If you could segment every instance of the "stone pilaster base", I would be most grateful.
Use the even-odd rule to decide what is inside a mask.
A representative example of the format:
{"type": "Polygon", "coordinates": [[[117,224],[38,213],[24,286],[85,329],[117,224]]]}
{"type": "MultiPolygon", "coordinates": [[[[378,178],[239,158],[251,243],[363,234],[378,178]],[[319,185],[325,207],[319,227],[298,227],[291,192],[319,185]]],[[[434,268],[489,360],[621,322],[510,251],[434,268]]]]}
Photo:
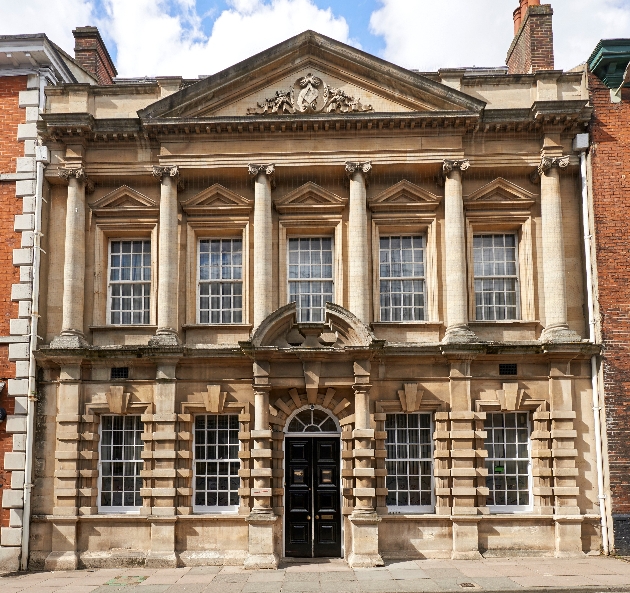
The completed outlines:
{"type": "Polygon", "coordinates": [[[0,573],[5,572],[13,572],[18,571],[20,567],[21,551],[21,547],[10,547],[0,546],[0,573]]]}
{"type": "Polygon", "coordinates": [[[178,566],[178,559],[175,550],[175,529],[176,517],[151,517],[151,550],[147,556],[145,563],[146,568],[173,568],[178,566]]]}
{"type": "Polygon", "coordinates": [[[244,562],[245,569],[278,569],[279,557],[275,549],[276,531],[279,517],[272,513],[258,513],[254,512],[249,515],[247,519],[249,526],[249,543],[248,554],[244,562]]]}
{"type": "Polygon", "coordinates": [[[481,559],[481,555],[479,551],[478,524],[481,519],[481,516],[452,516],[453,550],[450,558],[457,560],[474,560],[481,559]]]}
{"type": "Polygon", "coordinates": [[[351,527],[352,550],[348,556],[348,563],[351,568],[359,568],[383,566],[384,562],[379,553],[378,542],[378,525],[382,519],[374,512],[372,513],[354,513],[349,516],[351,527]]]}
{"type": "Polygon", "coordinates": [[[51,552],[46,558],[44,566],[45,571],[59,571],[76,570],[78,567],[78,555],[76,551],[69,551],[65,552],[51,552]]]}
{"type": "Polygon", "coordinates": [[[466,326],[447,327],[446,333],[442,341],[443,344],[451,344],[472,343],[480,341],[476,334],[466,326]]]}
{"type": "Polygon", "coordinates": [[[584,556],[581,537],[583,517],[579,515],[568,515],[564,516],[554,515],[555,529],[555,556],[559,558],[584,556]]]}
{"type": "Polygon", "coordinates": [[[180,346],[181,344],[179,337],[175,331],[163,330],[157,330],[156,335],[149,339],[149,346],[155,346],[159,347],[164,346],[180,346]]]}
{"type": "Polygon", "coordinates": [[[78,519],[77,517],[56,517],[53,522],[52,527],[52,551],[46,558],[44,565],[45,571],[56,571],[75,570],[78,568],[79,558],[76,548],[77,541],[76,530],[78,519]]]}
{"type": "Polygon", "coordinates": [[[89,345],[82,334],[78,332],[66,332],[54,337],[50,344],[50,348],[63,349],[70,349],[87,348],[89,345]]]}
{"type": "Polygon", "coordinates": [[[581,342],[581,337],[575,332],[564,325],[560,326],[551,326],[544,329],[540,337],[541,342],[550,343],[568,343],[581,342]]]}

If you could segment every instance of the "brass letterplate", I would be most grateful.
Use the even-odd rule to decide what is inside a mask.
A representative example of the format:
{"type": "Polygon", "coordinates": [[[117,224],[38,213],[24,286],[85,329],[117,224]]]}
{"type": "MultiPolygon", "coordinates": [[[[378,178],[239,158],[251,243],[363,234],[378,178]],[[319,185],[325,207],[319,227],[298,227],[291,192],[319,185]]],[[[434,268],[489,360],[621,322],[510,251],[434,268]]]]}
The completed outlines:
{"type": "Polygon", "coordinates": [[[334,515],[321,515],[321,519],[324,520],[332,520],[334,519],[334,515]]]}

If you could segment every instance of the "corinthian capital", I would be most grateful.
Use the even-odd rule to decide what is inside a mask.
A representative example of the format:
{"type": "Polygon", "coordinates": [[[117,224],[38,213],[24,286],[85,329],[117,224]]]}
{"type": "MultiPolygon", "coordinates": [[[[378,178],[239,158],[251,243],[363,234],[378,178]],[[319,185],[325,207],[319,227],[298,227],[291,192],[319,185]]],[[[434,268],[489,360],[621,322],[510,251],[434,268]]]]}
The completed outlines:
{"type": "Polygon", "coordinates": [[[469,160],[443,160],[443,174],[446,176],[453,171],[459,169],[462,173],[470,169],[470,164],[469,160]]]}
{"type": "Polygon", "coordinates": [[[536,170],[531,176],[532,183],[537,183],[543,175],[555,167],[559,169],[565,169],[569,166],[570,158],[568,155],[561,157],[551,157],[542,155],[541,161],[536,170]]]}
{"type": "Polygon", "coordinates": [[[152,175],[157,178],[161,180],[163,176],[176,177],[179,175],[179,170],[178,166],[154,166],[152,171],[152,175]]]}
{"type": "Polygon", "coordinates": [[[248,172],[250,175],[255,177],[260,174],[264,174],[268,176],[273,176],[275,173],[275,164],[248,164],[248,172]]]}
{"type": "Polygon", "coordinates": [[[84,168],[80,167],[81,168],[62,168],[58,169],[58,176],[63,179],[67,181],[71,178],[76,178],[77,180],[84,181],[87,179],[87,176],[84,168]]]}
{"type": "Polygon", "coordinates": [[[346,174],[350,177],[357,171],[361,172],[365,175],[367,175],[371,172],[372,166],[371,161],[367,161],[363,162],[346,162],[345,167],[346,174]]]}

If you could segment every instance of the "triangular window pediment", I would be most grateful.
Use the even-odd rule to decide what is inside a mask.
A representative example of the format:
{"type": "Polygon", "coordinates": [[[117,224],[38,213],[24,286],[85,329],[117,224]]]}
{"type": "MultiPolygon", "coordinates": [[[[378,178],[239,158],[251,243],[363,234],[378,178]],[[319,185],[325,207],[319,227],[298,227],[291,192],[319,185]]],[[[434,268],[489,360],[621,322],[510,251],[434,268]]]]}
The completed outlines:
{"type": "Polygon", "coordinates": [[[158,205],[156,201],[151,198],[128,186],[124,185],[105,195],[91,205],[92,212],[97,215],[104,216],[127,215],[131,214],[138,215],[154,215],[158,213],[158,205]]]}
{"type": "Polygon", "coordinates": [[[252,201],[226,188],[219,184],[216,184],[204,190],[182,203],[182,208],[188,215],[200,215],[214,213],[232,214],[249,212],[253,206],[252,201]]]}
{"type": "MultiPolygon", "coordinates": [[[[354,114],[441,112],[455,111],[462,114],[478,114],[485,106],[484,102],[412,71],[394,65],[311,31],[307,31],[272,48],[243,61],[225,70],[186,87],[138,112],[143,121],[161,118],[179,118],[248,117],[254,120],[267,117],[293,117],[320,115],[328,116],[354,114]]],[[[239,120],[237,126],[248,125],[239,120]]]]}
{"type": "Polygon", "coordinates": [[[337,213],[341,213],[345,207],[347,200],[331,192],[312,182],[308,182],[302,186],[288,193],[274,201],[276,210],[282,214],[314,213],[316,212],[337,213]]]}
{"type": "Polygon", "coordinates": [[[467,209],[508,208],[512,208],[529,209],[535,202],[536,195],[515,184],[502,178],[497,178],[464,198],[467,209]]]}
{"type": "Polygon", "coordinates": [[[375,212],[429,211],[436,209],[442,198],[406,180],[402,180],[379,194],[368,199],[368,203],[371,210],[375,212]]]}

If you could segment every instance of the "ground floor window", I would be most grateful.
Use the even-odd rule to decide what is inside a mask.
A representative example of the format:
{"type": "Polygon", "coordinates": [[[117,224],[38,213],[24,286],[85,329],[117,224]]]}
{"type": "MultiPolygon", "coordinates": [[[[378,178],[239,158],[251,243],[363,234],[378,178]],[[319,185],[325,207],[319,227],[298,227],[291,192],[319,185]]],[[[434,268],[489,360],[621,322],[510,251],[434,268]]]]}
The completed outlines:
{"type": "Polygon", "coordinates": [[[139,416],[116,416],[108,415],[102,417],[101,424],[100,455],[100,470],[99,509],[108,512],[130,512],[137,511],[142,505],[140,494],[140,489],[142,485],[140,474],[143,462],[141,458],[143,447],[141,436],[143,432],[143,424],[139,416]]]}
{"type": "Polygon", "coordinates": [[[488,433],[485,444],[488,454],[486,465],[488,470],[487,483],[489,494],[486,505],[494,512],[513,512],[530,510],[531,502],[530,451],[530,430],[528,413],[524,412],[514,413],[487,413],[484,430],[488,433]]]}
{"type": "Polygon", "coordinates": [[[386,462],[387,473],[386,484],[388,491],[386,502],[390,512],[432,512],[434,504],[433,499],[433,455],[431,415],[427,413],[401,414],[387,414],[385,427],[387,434],[386,449],[387,453],[386,462]]]}
{"type": "Polygon", "coordinates": [[[194,483],[194,510],[198,512],[229,512],[237,510],[239,503],[238,491],[240,484],[239,471],[240,467],[239,454],[239,423],[237,414],[222,414],[218,415],[200,415],[195,418],[194,440],[195,444],[194,483]]]}

